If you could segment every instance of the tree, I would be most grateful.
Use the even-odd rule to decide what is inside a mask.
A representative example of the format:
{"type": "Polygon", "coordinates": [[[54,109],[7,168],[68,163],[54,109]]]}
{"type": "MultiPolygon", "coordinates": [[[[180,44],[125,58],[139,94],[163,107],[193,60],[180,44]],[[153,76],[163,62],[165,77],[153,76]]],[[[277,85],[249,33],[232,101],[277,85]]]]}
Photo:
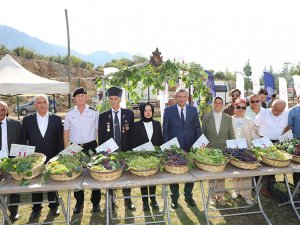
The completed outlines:
{"type": "Polygon", "coordinates": [[[252,77],[252,68],[250,64],[249,59],[248,60],[243,68],[243,72],[245,81],[245,84],[246,96],[248,96],[248,92],[251,87],[252,89],[251,75],[252,77]]]}

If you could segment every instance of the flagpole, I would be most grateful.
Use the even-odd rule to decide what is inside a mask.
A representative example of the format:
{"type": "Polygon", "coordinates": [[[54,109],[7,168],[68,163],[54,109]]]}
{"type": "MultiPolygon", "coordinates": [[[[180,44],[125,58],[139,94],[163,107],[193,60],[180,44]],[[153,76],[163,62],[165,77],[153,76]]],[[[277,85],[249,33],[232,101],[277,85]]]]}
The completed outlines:
{"type": "Polygon", "coordinates": [[[67,9],[65,9],[66,23],[67,29],[67,33],[68,49],[68,75],[69,87],[69,91],[68,98],[69,108],[71,108],[71,68],[70,51],[70,40],[69,29],[68,16],[67,9]]]}

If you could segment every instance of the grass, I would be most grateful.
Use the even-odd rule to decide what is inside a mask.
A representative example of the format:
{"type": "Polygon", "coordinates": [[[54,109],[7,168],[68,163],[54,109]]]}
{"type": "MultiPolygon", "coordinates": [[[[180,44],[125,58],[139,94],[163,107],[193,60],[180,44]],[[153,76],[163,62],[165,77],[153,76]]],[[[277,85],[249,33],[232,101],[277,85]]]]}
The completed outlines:
{"type": "MultiPolygon", "coordinates": [[[[175,225],[206,224],[199,183],[198,181],[194,187],[194,198],[197,203],[197,207],[190,207],[185,203],[183,194],[183,185],[180,185],[180,194],[179,202],[180,206],[176,210],[171,212],[171,216],[172,224],[175,225]]],[[[289,225],[300,224],[290,206],[278,207],[279,201],[271,197],[261,197],[263,207],[272,224],[275,225],[289,225]]],[[[71,212],[72,220],[71,218],[73,224],[92,225],[105,224],[105,190],[102,190],[101,210],[100,213],[92,213],[92,205],[90,202],[90,195],[91,193],[88,189],[85,193],[85,205],[82,213],[77,215],[73,215],[72,211],[71,212]]],[[[222,217],[210,220],[212,224],[254,225],[261,224],[267,224],[260,213],[256,215],[252,215],[231,217],[222,217]]],[[[20,224],[27,223],[48,221],[53,218],[48,214],[49,210],[45,203],[41,216],[38,220],[30,220],[29,218],[31,211],[31,205],[20,206],[19,210],[20,218],[15,224],[20,224]]],[[[135,216],[151,215],[151,212],[147,214],[142,211],[142,202],[140,198],[132,199],[137,209],[133,214],[135,216]]],[[[130,216],[132,212],[125,212],[124,207],[124,200],[118,200],[116,210],[116,215],[121,217],[125,215],[130,216]]],[[[244,202],[240,197],[236,200],[233,201],[230,196],[230,193],[226,193],[227,204],[232,207],[244,204],[244,202]]],[[[137,196],[141,193],[139,188],[134,188],[132,191],[132,196],[137,196]]],[[[127,223],[131,222],[140,223],[145,222],[145,219],[126,220],[127,223]]],[[[66,201],[67,196],[66,192],[60,192],[61,197],[66,201]]],[[[75,204],[74,198],[72,193],[71,210],[72,210],[75,204]]],[[[163,204],[161,197],[157,197],[158,202],[161,208],[163,204]]],[[[63,220],[62,212],[61,215],[55,218],[55,221],[63,220]]],[[[121,219],[121,220],[113,222],[112,224],[124,223],[125,221],[121,219]]],[[[117,196],[122,196],[121,189],[116,192],[117,196]]],[[[161,194],[161,186],[157,186],[157,192],[161,194]]],[[[218,211],[213,214],[222,216],[222,212],[218,211]]],[[[282,176],[277,176],[277,180],[283,180],[282,176]]],[[[227,181],[225,185],[230,186],[230,181],[227,181]]],[[[146,221],[153,221],[153,219],[151,218],[146,221]]]]}

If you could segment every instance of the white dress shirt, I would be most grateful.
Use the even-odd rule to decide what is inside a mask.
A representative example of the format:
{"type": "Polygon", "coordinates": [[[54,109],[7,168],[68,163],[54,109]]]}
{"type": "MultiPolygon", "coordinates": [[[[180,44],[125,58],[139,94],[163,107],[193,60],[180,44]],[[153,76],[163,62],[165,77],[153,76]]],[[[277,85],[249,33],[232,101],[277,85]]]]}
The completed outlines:
{"type": "Polygon", "coordinates": [[[217,134],[219,134],[221,124],[222,116],[222,112],[217,112],[213,110],[213,114],[215,122],[216,130],[217,134]]]}
{"type": "Polygon", "coordinates": [[[98,122],[99,114],[96,110],[92,109],[87,105],[86,104],[85,108],[81,114],[76,105],[71,110],[69,110],[65,117],[64,126],[64,130],[69,130],[70,132],[70,141],[71,143],[82,144],[88,143],[92,141],[96,140],[98,127],[98,122]]]}
{"type": "MultiPolygon", "coordinates": [[[[183,108],[184,120],[186,120],[186,104],[183,108]]],[[[177,103],[178,114],[179,112],[179,117],[181,117],[181,109],[182,109],[177,103]]]]}
{"type": "Polygon", "coordinates": [[[151,141],[153,134],[153,125],[152,121],[148,122],[143,122],[145,127],[146,131],[149,141],[151,141]]]}
{"type": "Polygon", "coordinates": [[[39,129],[43,137],[44,137],[48,126],[49,117],[49,113],[47,112],[43,118],[38,112],[36,113],[37,117],[37,121],[39,129]]]}
{"type": "Polygon", "coordinates": [[[7,121],[6,117],[0,122],[2,122],[1,126],[2,130],[2,146],[0,146],[0,150],[3,151],[7,151],[8,153],[8,149],[7,134],[7,121]]]}
{"type": "Polygon", "coordinates": [[[265,137],[269,138],[271,140],[278,140],[281,135],[282,135],[284,130],[287,126],[288,122],[288,114],[287,112],[283,112],[278,116],[277,117],[272,114],[272,110],[271,108],[260,111],[255,118],[255,123],[259,128],[259,135],[265,137]]]}

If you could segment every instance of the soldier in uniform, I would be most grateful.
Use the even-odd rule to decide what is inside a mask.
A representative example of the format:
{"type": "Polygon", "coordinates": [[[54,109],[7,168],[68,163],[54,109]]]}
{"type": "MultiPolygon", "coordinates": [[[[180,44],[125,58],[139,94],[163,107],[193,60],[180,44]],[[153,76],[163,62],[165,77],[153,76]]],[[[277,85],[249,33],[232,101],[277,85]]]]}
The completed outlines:
{"type": "MultiPolygon", "coordinates": [[[[109,103],[111,107],[108,111],[101,113],[99,117],[98,134],[98,141],[100,146],[102,144],[111,138],[117,143],[119,147],[118,151],[127,151],[131,149],[130,138],[130,129],[132,128],[134,121],[134,115],[132,111],[128,109],[124,109],[120,107],[122,93],[122,89],[116,87],[112,87],[107,90],[108,97],[109,99],[109,103]]],[[[122,189],[125,199],[125,206],[130,210],[134,210],[135,206],[132,203],[131,199],[129,198],[131,194],[131,189],[122,189]]],[[[114,191],[110,190],[111,197],[114,191]]],[[[113,211],[114,209],[114,202],[113,204],[113,211]]]]}
{"type": "MultiPolygon", "coordinates": [[[[68,111],[65,117],[64,128],[64,144],[65,148],[71,144],[71,143],[75,143],[79,145],[83,148],[84,153],[89,154],[89,150],[92,150],[94,153],[97,146],[96,138],[97,136],[97,126],[98,122],[99,114],[96,110],[90,107],[86,104],[87,98],[87,93],[85,89],[80,87],[74,91],[73,96],[76,105],[68,111]]],[[[76,199],[76,204],[73,213],[77,214],[80,213],[83,207],[84,199],[84,191],[81,190],[73,193],[76,199]]],[[[99,189],[92,191],[91,200],[93,207],[93,212],[100,212],[100,202],[101,194],[99,189]]]]}

